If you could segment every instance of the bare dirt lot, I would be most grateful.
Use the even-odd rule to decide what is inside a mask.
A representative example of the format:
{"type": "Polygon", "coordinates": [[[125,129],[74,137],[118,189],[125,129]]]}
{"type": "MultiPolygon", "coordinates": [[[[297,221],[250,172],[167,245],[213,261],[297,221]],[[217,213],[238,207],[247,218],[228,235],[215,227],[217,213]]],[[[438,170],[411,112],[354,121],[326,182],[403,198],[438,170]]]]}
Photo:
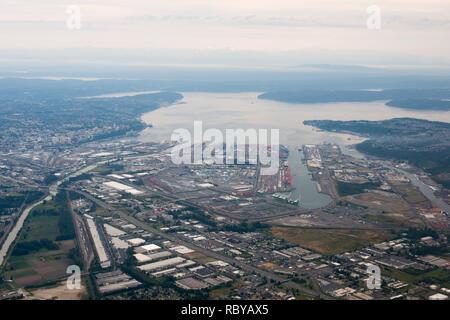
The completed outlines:
{"type": "Polygon", "coordinates": [[[384,222],[397,225],[403,227],[418,227],[423,226],[423,220],[417,215],[408,203],[400,196],[393,193],[377,191],[372,191],[356,195],[344,197],[344,199],[349,202],[372,209],[371,211],[371,215],[367,216],[368,221],[376,221],[382,223],[384,222]]]}
{"type": "Polygon", "coordinates": [[[345,197],[344,199],[353,203],[382,211],[388,212],[405,213],[409,212],[410,207],[406,201],[405,201],[399,196],[395,194],[386,192],[367,192],[361,194],[350,196],[345,197]]]}
{"type": "Polygon", "coordinates": [[[197,252],[193,252],[186,255],[188,256],[188,257],[198,263],[205,264],[211,262],[216,260],[201,253],[197,252]]]}
{"type": "Polygon", "coordinates": [[[46,287],[37,289],[30,290],[28,296],[27,294],[26,299],[49,300],[80,300],[86,293],[86,289],[84,285],[81,285],[81,289],[77,290],[70,290],[68,289],[65,281],[61,281],[58,285],[50,287],[46,287]]]}
{"type": "Polygon", "coordinates": [[[43,283],[47,281],[51,281],[66,276],[66,268],[74,262],[66,256],[69,249],[74,247],[74,241],[72,240],[60,241],[60,249],[52,251],[42,251],[22,256],[12,256],[9,262],[9,269],[5,276],[8,278],[12,278],[17,285],[21,287],[43,283]]]}
{"type": "Polygon", "coordinates": [[[296,244],[308,249],[324,254],[336,254],[366,246],[367,245],[384,241],[390,238],[389,232],[382,230],[355,230],[333,229],[308,229],[288,227],[274,227],[270,230],[275,237],[281,238],[293,244],[296,244]]]}

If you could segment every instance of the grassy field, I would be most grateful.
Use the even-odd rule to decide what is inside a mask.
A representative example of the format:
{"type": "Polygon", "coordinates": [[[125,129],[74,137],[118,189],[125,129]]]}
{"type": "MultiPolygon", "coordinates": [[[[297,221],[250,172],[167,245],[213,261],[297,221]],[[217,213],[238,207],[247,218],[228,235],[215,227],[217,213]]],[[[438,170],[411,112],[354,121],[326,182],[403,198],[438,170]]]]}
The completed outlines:
{"type": "Polygon", "coordinates": [[[345,199],[350,202],[363,206],[385,212],[394,212],[403,214],[407,214],[410,209],[409,205],[399,196],[395,194],[386,192],[367,192],[367,193],[346,197],[345,199]]]}
{"type": "MultiPolygon", "coordinates": [[[[370,221],[376,221],[382,223],[386,223],[393,224],[400,227],[407,227],[415,228],[423,226],[423,222],[420,217],[412,213],[409,204],[400,196],[392,193],[384,192],[366,192],[368,193],[345,197],[345,200],[355,204],[367,207],[375,210],[380,213],[364,216],[370,221]]],[[[414,188],[410,190],[416,191],[414,188]]]]}
{"type": "Polygon", "coordinates": [[[444,287],[450,287],[450,271],[445,269],[439,268],[429,271],[407,270],[399,270],[388,268],[383,268],[382,272],[384,275],[393,277],[407,283],[412,284],[418,284],[421,282],[432,284],[440,283],[444,287]]]}
{"type": "Polygon", "coordinates": [[[393,191],[399,194],[408,202],[415,205],[425,205],[428,201],[424,195],[415,187],[409,184],[401,183],[397,184],[392,184],[392,187],[393,191]]]}
{"type": "Polygon", "coordinates": [[[283,239],[289,242],[320,253],[328,255],[331,254],[336,254],[366,246],[373,243],[381,242],[390,238],[390,234],[386,231],[382,230],[352,230],[330,229],[305,229],[290,227],[273,227],[271,230],[273,236],[283,239]]]}
{"type": "Polygon", "coordinates": [[[105,164],[99,166],[93,170],[92,171],[92,172],[103,175],[107,175],[113,173],[114,171],[118,171],[123,170],[123,166],[119,164],[105,164]]]}
{"type": "Polygon", "coordinates": [[[59,234],[58,225],[58,216],[32,216],[21,234],[20,241],[25,241],[39,240],[43,238],[46,238],[54,241],[59,234]]]}
{"type": "Polygon", "coordinates": [[[97,216],[104,216],[106,217],[111,215],[111,213],[107,210],[101,207],[96,207],[94,215],[97,216]]]}
{"type": "Polygon", "coordinates": [[[52,281],[65,276],[67,266],[73,264],[72,260],[68,258],[67,251],[74,247],[74,240],[66,240],[59,242],[60,248],[59,250],[43,250],[23,256],[13,256],[9,259],[7,268],[8,270],[5,274],[6,279],[12,279],[16,285],[21,287],[25,286],[36,285],[52,281]]]}
{"type": "Polygon", "coordinates": [[[210,298],[215,299],[223,299],[229,297],[232,291],[233,287],[229,286],[225,286],[227,287],[222,287],[215,289],[214,289],[211,291],[209,293],[210,298]]]}
{"type": "Polygon", "coordinates": [[[61,225],[60,208],[53,203],[48,203],[37,207],[33,210],[26,221],[14,250],[8,260],[5,272],[5,278],[13,280],[15,285],[21,287],[33,285],[39,285],[53,281],[65,276],[67,266],[73,264],[69,254],[72,249],[75,248],[75,239],[58,239],[62,234],[66,234],[65,225],[61,225]],[[53,244],[54,248],[41,247],[36,246],[28,251],[23,252],[15,250],[23,245],[41,241],[43,238],[53,244]]]}
{"type": "Polygon", "coordinates": [[[205,264],[216,260],[216,259],[209,257],[199,252],[191,252],[193,253],[188,253],[186,256],[200,264],[205,264]]]}

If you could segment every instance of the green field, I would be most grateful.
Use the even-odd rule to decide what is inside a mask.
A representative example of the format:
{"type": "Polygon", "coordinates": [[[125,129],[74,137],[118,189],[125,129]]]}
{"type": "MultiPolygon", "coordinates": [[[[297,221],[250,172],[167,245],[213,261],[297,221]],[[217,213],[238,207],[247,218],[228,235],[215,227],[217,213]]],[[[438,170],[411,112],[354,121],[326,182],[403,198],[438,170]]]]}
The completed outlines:
{"type": "Polygon", "coordinates": [[[209,292],[209,297],[215,299],[223,299],[229,297],[231,293],[233,288],[230,286],[225,286],[218,288],[214,289],[209,292]]]}
{"type": "Polygon", "coordinates": [[[74,247],[74,240],[67,240],[59,243],[61,249],[52,251],[44,250],[21,256],[11,256],[8,261],[7,270],[5,273],[5,279],[12,279],[16,285],[20,287],[41,284],[55,280],[65,276],[67,266],[73,263],[68,256],[67,250],[74,247]]]}
{"type": "Polygon", "coordinates": [[[407,283],[412,284],[418,284],[422,282],[429,284],[434,284],[438,283],[444,287],[450,287],[450,271],[441,268],[437,268],[433,270],[429,271],[411,270],[398,270],[390,268],[383,268],[383,273],[384,275],[393,277],[407,283]]]}
{"type": "Polygon", "coordinates": [[[29,221],[21,234],[20,241],[25,241],[39,240],[45,238],[49,239],[54,241],[59,234],[58,225],[58,216],[30,216],[29,221]]]}
{"type": "Polygon", "coordinates": [[[351,183],[342,181],[337,181],[336,186],[337,184],[337,189],[340,196],[344,197],[345,196],[363,193],[367,190],[376,189],[380,186],[380,183],[378,182],[355,183],[351,183]]]}
{"type": "Polygon", "coordinates": [[[71,222],[70,213],[65,205],[65,197],[61,196],[54,201],[40,205],[32,211],[26,221],[5,268],[5,278],[13,280],[15,285],[19,287],[34,285],[39,285],[51,282],[65,276],[67,266],[73,264],[70,255],[71,250],[75,248],[75,242],[70,233],[71,229],[68,223],[71,222]]]}

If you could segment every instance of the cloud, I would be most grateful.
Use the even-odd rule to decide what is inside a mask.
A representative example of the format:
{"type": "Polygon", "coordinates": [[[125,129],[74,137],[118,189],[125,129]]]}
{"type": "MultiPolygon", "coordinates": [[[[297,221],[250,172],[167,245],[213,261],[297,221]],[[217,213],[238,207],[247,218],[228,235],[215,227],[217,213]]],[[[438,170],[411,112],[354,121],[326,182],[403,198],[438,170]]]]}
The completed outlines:
{"type": "Polygon", "coordinates": [[[80,6],[82,15],[82,29],[75,32],[68,31],[65,23],[67,18],[66,5],[57,0],[3,0],[0,12],[0,25],[9,30],[1,36],[0,48],[32,48],[41,49],[86,47],[109,48],[152,48],[209,50],[207,48],[232,48],[243,51],[248,50],[264,52],[298,50],[342,52],[382,52],[388,55],[409,55],[413,52],[430,59],[450,56],[450,0],[375,0],[382,13],[382,29],[374,32],[366,29],[367,7],[375,2],[370,0],[244,0],[70,0],[67,4],[80,6]]]}

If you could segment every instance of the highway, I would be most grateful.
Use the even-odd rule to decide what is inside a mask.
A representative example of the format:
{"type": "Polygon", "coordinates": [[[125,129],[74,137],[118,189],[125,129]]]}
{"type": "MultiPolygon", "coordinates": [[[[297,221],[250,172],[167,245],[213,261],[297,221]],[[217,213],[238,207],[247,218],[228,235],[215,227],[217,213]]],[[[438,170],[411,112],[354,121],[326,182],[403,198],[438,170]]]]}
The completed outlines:
{"type": "Polygon", "coordinates": [[[4,241],[0,250],[0,267],[2,266],[8,253],[10,248],[14,242],[23,226],[24,223],[29,214],[34,208],[43,203],[45,199],[47,200],[51,198],[48,195],[47,197],[31,204],[25,208],[19,217],[14,226],[8,234],[7,238],[4,241]]]}
{"type": "MultiPolygon", "coordinates": [[[[109,205],[85,192],[76,190],[72,190],[72,191],[82,195],[100,206],[119,215],[123,219],[135,225],[144,230],[176,243],[181,244],[191,249],[216,259],[221,260],[238,267],[247,272],[257,274],[268,279],[281,283],[284,286],[293,289],[295,289],[304,294],[315,297],[319,297],[319,293],[294,282],[285,279],[285,278],[273,273],[247,264],[228,256],[203,248],[179,238],[174,235],[166,233],[152,227],[148,224],[135,218],[122,210],[115,209],[109,205]]],[[[328,297],[320,295],[321,298],[326,298],[328,297]]]]}
{"type": "Polygon", "coordinates": [[[82,168],[74,172],[65,178],[56,182],[49,186],[49,192],[45,198],[46,199],[41,199],[27,206],[20,215],[14,226],[9,233],[7,237],[1,246],[0,251],[0,268],[5,261],[7,256],[10,249],[13,245],[23,226],[25,221],[33,209],[44,202],[52,199],[57,193],[59,185],[63,182],[70,178],[75,177],[82,174],[87,172],[95,168],[99,164],[94,164],[82,168]]]}

